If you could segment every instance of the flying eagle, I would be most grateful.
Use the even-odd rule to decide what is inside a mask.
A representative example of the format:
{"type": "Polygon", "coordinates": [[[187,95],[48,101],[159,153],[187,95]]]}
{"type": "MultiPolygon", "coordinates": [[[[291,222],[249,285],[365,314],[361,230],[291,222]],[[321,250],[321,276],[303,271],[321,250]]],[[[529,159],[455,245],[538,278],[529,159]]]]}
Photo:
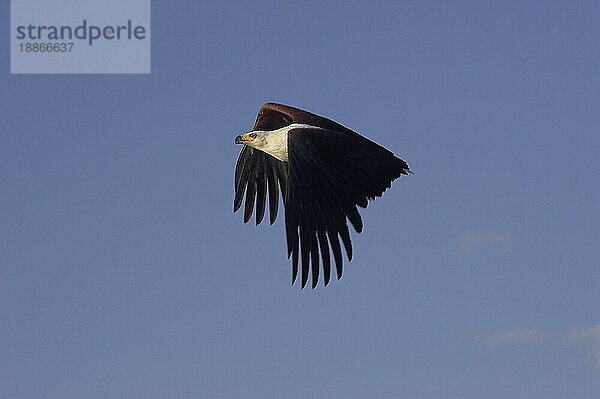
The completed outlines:
{"type": "Polygon", "coordinates": [[[277,217],[280,190],[284,201],[288,257],[292,259],[292,285],[296,281],[300,256],[302,268],[302,289],[306,285],[310,269],[312,272],[312,289],[316,287],[320,272],[319,252],[322,258],[324,286],[329,284],[331,268],[330,248],[334,258],[338,279],[342,277],[343,262],[339,237],[342,241],[348,260],[352,260],[352,246],[346,219],[350,221],[357,234],[363,230],[363,223],[357,207],[366,208],[369,201],[381,196],[386,189],[391,187],[391,182],[401,176],[411,173],[407,163],[388,150],[353,131],[331,120],[297,108],[275,103],[267,103],[261,107],[252,131],[236,136],[235,143],[244,145],[236,163],[234,212],[241,208],[245,193],[244,222],[249,222],[255,207],[257,225],[263,221],[266,206],[267,188],[270,212],[270,224],[274,223],[277,217]]]}

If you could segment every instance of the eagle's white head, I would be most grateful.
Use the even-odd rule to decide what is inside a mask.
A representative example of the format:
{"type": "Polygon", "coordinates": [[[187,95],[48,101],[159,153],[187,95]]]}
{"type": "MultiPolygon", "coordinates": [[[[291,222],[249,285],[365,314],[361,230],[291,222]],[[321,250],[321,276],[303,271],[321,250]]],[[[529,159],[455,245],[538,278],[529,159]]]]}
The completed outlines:
{"type": "Polygon", "coordinates": [[[242,144],[264,152],[284,162],[288,162],[288,142],[287,138],[289,130],[293,129],[295,125],[290,125],[280,129],[268,131],[253,131],[239,135],[235,139],[235,144],[242,144]]]}

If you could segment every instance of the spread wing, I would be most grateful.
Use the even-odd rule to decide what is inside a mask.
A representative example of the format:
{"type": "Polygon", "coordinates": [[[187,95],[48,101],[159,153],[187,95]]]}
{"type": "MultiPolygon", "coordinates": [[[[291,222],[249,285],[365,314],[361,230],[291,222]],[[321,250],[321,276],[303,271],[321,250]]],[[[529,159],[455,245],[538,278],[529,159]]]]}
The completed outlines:
{"type": "Polygon", "coordinates": [[[261,151],[256,150],[250,147],[244,146],[237,160],[235,175],[235,186],[234,213],[241,207],[245,195],[244,218],[245,223],[249,221],[256,205],[256,225],[260,224],[264,218],[266,202],[267,186],[269,195],[270,224],[274,223],[278,215],[279,192],[285,193],[287,184],[287,164],[261,151]]]}
{"type": "Polygon", "coordinates": [[[316,287],[319,276],[319,253],[322,258],[324,285],[329,283],[331,266],[330,247],[334,258],[338,279],[342,277],[343,262],[339,238],[341,238],[348,260],[352,260],[352,245],[346,220],[350,221],[356,232],[361,233],[363,225],[357,206],[366,208],[369,201],[381,196],[386,189],[390,187],[393,180],[410,172],[406,162],[396,157],[388,150],[348,129],[298,128],[290,131],[288,135],[289,172],[287,194],[285,200],[286,210],[285,214],[288,255],[292,257],[292,283],[297,279],[299,259],[302,265],[302,288],[306,285],[310,269],[312,276],[312,288],[316,287]]]}
{"type": "MultiPolygon", "coordinates": [[[[260,224],[264,218],[267,192],[268,187],[269,197],[270,223],[274,223],[278,215],[279,192],[285,193],[287,185],[287,163],[281,161],[264,152],[244,146],[238,158],[235,171],[235,184],[234,213],[238,210],[244,201],[244,223],[248,222],[256,208],[256,225],[260,224]]],[[[270,109],[266,103],[261,109],[257,117],[253,130],[273,130],[286,126],[291,123],[290,117],[280,112],[270,109]]]]}

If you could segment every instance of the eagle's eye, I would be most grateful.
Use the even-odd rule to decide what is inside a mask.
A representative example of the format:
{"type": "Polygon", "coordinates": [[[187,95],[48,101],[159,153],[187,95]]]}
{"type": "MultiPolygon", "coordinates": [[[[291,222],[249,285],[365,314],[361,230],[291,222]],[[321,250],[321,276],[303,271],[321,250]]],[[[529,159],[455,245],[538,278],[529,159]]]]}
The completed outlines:
{"type": "Polygon", "coordinates": [[[250,133],[249,136],[253,139],[255,139],[257,136],[257,134],[255,133],[250,133]]]}

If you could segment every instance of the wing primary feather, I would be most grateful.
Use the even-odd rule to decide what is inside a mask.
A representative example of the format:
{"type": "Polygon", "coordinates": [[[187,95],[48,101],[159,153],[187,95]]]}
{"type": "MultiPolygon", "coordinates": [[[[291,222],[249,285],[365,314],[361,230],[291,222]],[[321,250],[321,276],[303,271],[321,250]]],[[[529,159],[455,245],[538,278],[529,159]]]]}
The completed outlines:
{"type": "Polygon", "coordinates": [[[298,252],[299,251],[295,251],[292,255],[292,285],[294,284],[297,278],[299,265],[298,252]]]}
{"type": "Polygon", "coordinates": [[[310,237],[311,270],[312,276],[312,289],[316,288],[318,281],[320,268],[319,261],[319,250],[317,238],[317,219],[322,216],[319,207],[314,207],[312,201],[307,203],[307,213],[306,218],[310,221],[310,225],[306,226],[310,237]]]}
{"type": "Polygon", "coordinates": [[[298,254],[299,252],[299,243],[298,228],[296,222],[296,216],[293,207],[288,207],[290,208],[286,208],[285,217],[286,237],[287,241],[288,253],[288,258],[292,257],[292,286],[296,280],[298,272],[298,268],[299,258],[298,254]]]}
{"type": "Polygon", "coordinates": [[[301,288],[304,288],[307,282],[308,278],[310,263],[310,249],[311,241],[307,229],[300,226],[300,247],[301,253],[302,271],[302,275],[301,288]]]}
{"type": "Polygon", "coordinates": [[[246,189],[251,169],[247,168],[243,170],[241,175],[237,186],[235,191],[234,206],[234,212],[236,212],[240,207],[242,203],[246,189]]]}
{"type": "Polygon", "coordinates": [[[259,225],[262,221],[264,217],[265,212],[266,198],[266,180],[264,171],[259,171],[257,178],[257,189],[256,196],[257,194],[256,211],[256,225],[259,225]]]}
{"type": "Polygon", "coordinates": [[[295,211],[292,206],[286,209],[285,216],[286,234],[288,250],[288,258],[294,253],[298,252],[299,245],[298,240],[299,240],[298,233],[298,229],[296,219],[295,211]]]}
{"type": "Polygon", "coordinates": [[[234,212],[238,212],[237,211],[240,207],[241,206],[244,195],[246,188],[245,184],[244,186],[236,190],[234,201],[234,212]]]}
{"type": "Polygon", "coordinates": [[[320,267],[319,262],[319,250],[316,233],[313,233],[312,236],[311,253],[312,275],[312,289],[315,289],[318,283],[320,267]]]}
{"type": "Polygon", "coordinates": [[[279,163],[277,167],[277,178],[279,182],[281,191],[283,193],[287,193],[287,185],[288,181],[287,170],[283,163],[279,163]]]}
{"type": "Polygon", "coordinates": [[[347,212],[347,216],[352,225],[353,225],[354,229],[357,233],[361,233],[363,228],[363,225],[361,217],[356,207],[357,206],[352,205],[348,207],[347,212]]]}
{"type": "Polygon", "coordinates": [[[251,217],[253,210],[256,194],[257,184],[255,180],[251,178],[248,182],[246,193],[245,207],[244,218],[244,223],[247,223],[251,217]]]}
{"type": "Polygon", "coordinates": [[[268,175],[267,179],[269,195],[270,222],[272,224],[276,221],[278,210],[279,198],[279,194],[278,185],[274,173],[270,172],[268,175]]]}
{"type": "Polygon", "coordinates": [[[244,146],[238,157],[236,164],[235,173],[235,187],[236,191],[239,185],[242,173],[245,169],[245,165],[247,161],[250,157],[253,150],[249,147],[244,146]]]}
{"type": "Polygon", "coordinates": [[[353,260],[352,259],[352,247],[351,240],[349,234],[348,228],[346,223],[344,222],[339,232],[345,247],[347,256],[349,261],[353,260]]]}
{"type": "Polygon", "coordinates": [[[329,248],[325,231],[321,230],[317,232],[321,253],[323,266],[323,270],[324,286],[326,287],[330,280],[330,261],[329,248]]]}
{"type": "Polygon", "coordinates": [[[333,253],[336,266],[337,278],[341,279],[343,271],[343,262],[341,250],[339,241],[338,236],[336,232],[327,231],[327,233],[331,247],[333,253]]]}

